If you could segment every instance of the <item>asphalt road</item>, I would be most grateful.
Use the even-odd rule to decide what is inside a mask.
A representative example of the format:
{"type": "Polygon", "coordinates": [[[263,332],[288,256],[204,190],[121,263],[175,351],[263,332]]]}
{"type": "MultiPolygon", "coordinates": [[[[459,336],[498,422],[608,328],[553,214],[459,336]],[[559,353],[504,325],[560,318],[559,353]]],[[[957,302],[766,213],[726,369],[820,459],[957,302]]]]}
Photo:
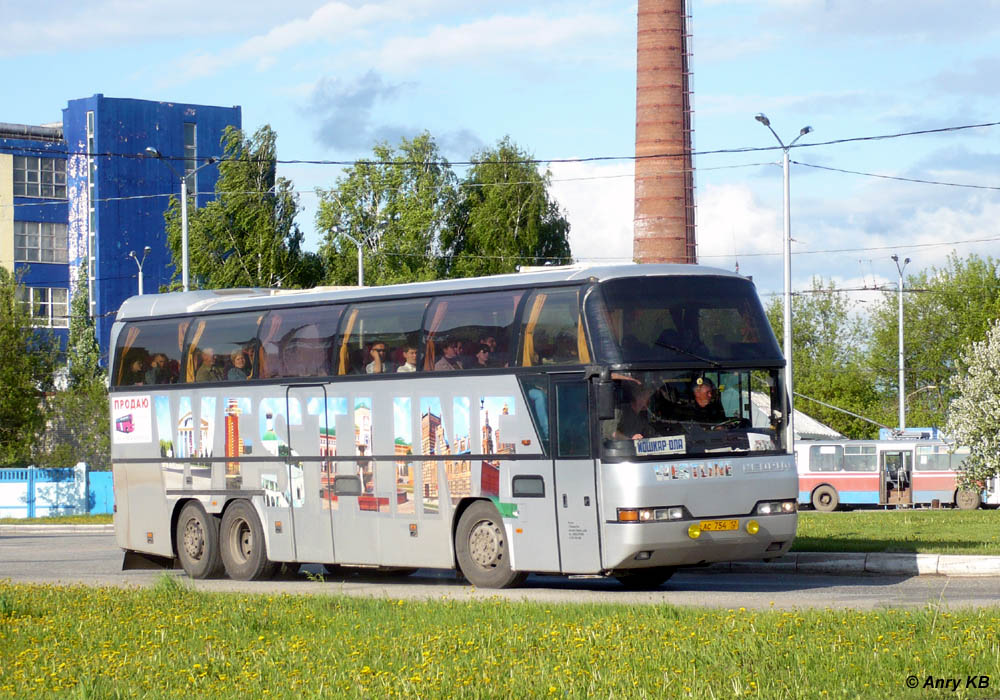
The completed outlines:
{"type": "Polygon", "coordinates": [[[922,607],[929,604],[953,607],[1000,605],[1000,577],[963,578],[932,576],[831,576],[823,575],[717,572],[705,570],[681,571],[655,592],[629,592],[612,579],[531,576],[522,588],[501,591],[476,589],[450,571],[423,569],[408,577],[379,575],[361,570],[320,577],[318,567],[305,567],[302,572],[286,573],[271,581],[237,582],[226,579],[202,581],[188,580],[180,570],[121,570],[122,555],[111,533],[94,534],[0,535],[0,579],[20,583],[53,583],[104,586],[150,586],[164,573],[183,578],[187,585],[199,590],[326,595],[334,594],[410,599],[486,600],[497,596],[513,600],[590,603],[665,603],[723,608],[841,608],[922,607]]]}

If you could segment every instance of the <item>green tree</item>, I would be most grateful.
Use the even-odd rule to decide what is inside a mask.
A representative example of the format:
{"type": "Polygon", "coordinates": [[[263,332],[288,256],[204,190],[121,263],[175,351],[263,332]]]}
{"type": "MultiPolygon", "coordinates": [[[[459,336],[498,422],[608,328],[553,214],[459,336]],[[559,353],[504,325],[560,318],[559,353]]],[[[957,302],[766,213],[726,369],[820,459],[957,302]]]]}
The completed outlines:
{"type": "MultiPolygon", "coordinates": [[[[825,283],[821,278],[813,278],[811,292],[792,296],[792,326],[793,380],[795,392],[875,420],[879,420],[879,398],[872,386],[870,373],[863,366],[863,329],[859,322],[851,318],[849,301],[844,293],[837,290],[833,282],[825,283]]],[[[876,425],[804,398],[796,398],[795,407],[849,437],[858,438],[874,437],[879,429],[876,425]]],[[[778,339],[783,338],[783,299],[775,295],[767,306],[767,315],[778,339]]]]}
{"type": "Polygon", "coordinates": [[[108,469],[110,464],[110,415],[105,372],[99,363],[99,351],[93,319],[89,316],[86,265],[80,265],[77,292],[72,298],[67,355],[67,387],[49,397],[46,448],[41,462],[50,466],[69,466],[81,461],[85,462],[93,469],[108,469]]]}
{"type": "Polygon", "coordinates": [[[988,330],[985,339],[970,343],[960,357],[964,370],[953,374],[949,383],[949,390],[954,396],[949,405],[945,425],[945,432],[956,444],[968,447],[971,453],[963,464],[960,482],[962,486],[978,491],[981,485],[1000,472],[1000,320],[988,330]]]}
{"type": "MultiPolygon", "coordinates": [[[[941,268],[930,268],[907,277],[904,283],[904,358],[907,426],[938,426],[943,423],[947,407],[956,395],[950,379],[963,369],[962,352],[972,344],[983,339],[994,320],[1000,317],[1000,271],[997,260],[971,255],[963,259],[952,253],[941,268]]],[[[886,293],[871,316],[870,350],[867,363],[876,373],[875,387],[888,410],[885,415],[889,425],[896,425],[898,417],[898,299],[896,290],[886,293]]]]}
{"type": "Polygon", "coordinates": [[[0,388],[0,466],[11,467],[29,465],[36,457],[36,438],[44,429],[46,415],[42,398],[52,387],[59,343],[48,330],[34,327],[29,311],[20,300],[20,280],[4,268],[0,268],[0,388]]]}
{"type": "Polygon", "coordinates": [[[330,284],[357,284],[357,242],[362,244],[365,285],[377,285],[436,279],[439,274],[439,239],[443,226],[454,207],[457,180],[449,164],[442,156],[432,136],[425,132],[411,140],[402,139],[397,149],[383,142],[375,146],[372,160],[361,160],[347,169],[331,189],[317,191],[320,199],[316,222],[323,238],[319,253],[326,270],[326,281],[330,284]]]}
{"type": "MultiPolygon", "coordinates": [[[[301,244],[302,234],[294,222],[299,206],[291,181],[276,174],[276,133],[266,124],[248,138],[238,129],[228,126],[222,138],[225,154],[218,166],[220,174],[216,186],[216,198],[198,210],[189,201],[189,271],[192,288],[271,287],[301,287],[300,277],[311,264],[302,262],[301,244]]],[[[175,263],[175,281],[181,273],[181,221],[179,200],[172,198],[166,214],[168,244],[175,263]]],[[[305,273],[306,283],[310,273],[305,273]]]]}
{"type": "Polygon", "coordinates": [[[540,173],[531,161],[531,155],[513,143],[509,137],[504,137],[494,148],[485,150],[473,157],[474,163],[461,185],[461,198],[441,243],[447,259],[446,276],[461,277],[513,272],[521,265],[540,265],[550,261],[559,264],[571,262],[571,253],[568,238],[569,224],[558,205],[549,195],[550,172],[540,173]]]}

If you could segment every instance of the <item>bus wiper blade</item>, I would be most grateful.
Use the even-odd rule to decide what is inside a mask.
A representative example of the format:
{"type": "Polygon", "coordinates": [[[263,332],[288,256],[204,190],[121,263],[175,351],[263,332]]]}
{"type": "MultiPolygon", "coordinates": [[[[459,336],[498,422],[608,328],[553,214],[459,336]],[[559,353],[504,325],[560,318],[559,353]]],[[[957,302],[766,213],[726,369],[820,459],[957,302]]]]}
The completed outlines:
{"type": "Polygon", "coordinates": [[[657,340],[654,344],[661,347],[677,352],[706,363],[715,368],[721,368],[721,364],[713,360],[709,359],[685,349],[674,345],[657,340]]]}

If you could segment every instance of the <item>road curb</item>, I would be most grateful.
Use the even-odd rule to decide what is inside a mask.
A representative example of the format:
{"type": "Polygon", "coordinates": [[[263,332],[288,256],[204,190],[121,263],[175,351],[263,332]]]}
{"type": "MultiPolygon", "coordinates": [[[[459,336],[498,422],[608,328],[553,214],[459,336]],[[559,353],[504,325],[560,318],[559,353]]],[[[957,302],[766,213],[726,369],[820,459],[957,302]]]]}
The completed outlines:
{"type": "Polygon", "coordinates": [[[721,571],[786,574],[856,575],[913,576],[935,575],[955,577],[1000,576],[1000,556],[948,555],[913,553],[873,553],[800,552],[788,554],[771,561],[747,561],[713,564],[709,569],[721,571]]]}
{"type": "Polygon", "coordinates": [[[0,536],[48,534],[63,534],[86,533],[90,534],[105,533],[114,533],[114,524],[54,524],[50,525],[38,524],[0,524],[0,536]]]}
{"type": "MultiPolygon", "coordinates": [[[[713,564],[706,568],[713,571],[743,573],[850,575],[915,576],[936,575],[954,577],[979,577],[1000,576],[1000,556],[947,555],[911,553],[793,552],[770,561],[738,561],[713,564]]],[[[0,524],[0,536],[10,536],[114,533],[114,524],[40,525],[0,524]]]]}

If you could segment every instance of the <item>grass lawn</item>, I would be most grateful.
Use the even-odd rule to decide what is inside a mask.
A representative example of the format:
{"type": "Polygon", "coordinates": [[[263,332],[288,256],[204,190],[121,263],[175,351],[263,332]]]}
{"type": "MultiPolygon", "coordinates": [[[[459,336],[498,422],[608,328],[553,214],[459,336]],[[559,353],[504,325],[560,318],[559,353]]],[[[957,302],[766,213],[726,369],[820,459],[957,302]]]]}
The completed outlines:
{"type": "Polygon", "coordinates": [[[96,514],[92,515],[75,515],[57,516],[33,518],[0,518],[0,524],[28,524],[32,525],[45,524],[110,524],[114,521],[112,514],[96,514]]]}
{"type": "Polygon", "coordinates": [[[793,551],[879,552],[910,552],[947,554],[1000,555],[1000,512],[993,510],[978,510],[974,511],[921,509],[914,510],[875,511],[871,510],[827,513],[806,511],[799,514],[798,529],[793,551]]]}
{"type": "Polygon", "coordinates": [[[1000,608],[949,611],[932,605],[922,610],[830,611],[750,611],[737,607],[716,611],[660,605],[585,605],[481,601],[414,601],[317,596],[222,594],[191,591],[177,578],[163,576],[153,588],[136,590],[0,584],[0,696],[41,698],[192,697],[312,697],[491,698],[495,697],[698,698],[940,697],[943,693],[925,690],[927,679],[959,679],[963,686],[949,697],[996,697],[1000,673],[1000,608]],[[964,687],[968,676],[976,676],[977,687],[964,687]],[[978,688],[983,675],[992,687],[978,688]]]}

